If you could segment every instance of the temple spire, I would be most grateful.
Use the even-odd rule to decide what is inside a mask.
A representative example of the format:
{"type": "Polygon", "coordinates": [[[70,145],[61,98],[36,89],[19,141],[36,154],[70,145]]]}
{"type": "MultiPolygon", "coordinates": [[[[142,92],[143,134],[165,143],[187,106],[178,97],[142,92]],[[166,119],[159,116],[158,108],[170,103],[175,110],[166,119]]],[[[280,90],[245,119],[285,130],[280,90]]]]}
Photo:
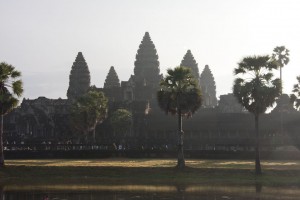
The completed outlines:
{"type": "Polygon", "coordinates": [[[197,64],[195,59],[190,50],[189,49],[183,58],[183,60],[181,62],[180,66],[182,66],[187,67],[191,69],[193,75],[198,82],[199,82],[199,77],[200,79],[199,73],[198,64],[197,64]]]}
{"type": "Polygon", "coordinates": [[[200,77],[200,83],[201,89],[203,96],[203,106],[206,107],[214,107],[217,105],[216,90],[216,86],[213,75],[208,65],[205,65],[205,67],[200,77]]]}
{"type": "Polygon", "coordinates": [[[82,52],[78,52],[77,56],[76,57],[75,62],[85,62],[85,60],[83,56],[82,52]]]}
{"type": "Polygon", "coordinates": [[[86,62],[83,56],[82,52],[78,52],[77,56],[74,63],[73,61],[73,63],[69,78],[69,87],[67,93],[68,100],[69,99],[75,99],[80,96],[81,96],[86,93],[90,86],[90,74],[87,63],[86,62]]]}
{"type": "Polygon", "coordinates": [[[120,87],[120,82],[117,74],[113,66],[112,65],[109,71],[104,84],[104,88],[107,88],[120,87]]]}
{"type": "Polygon", "coordinates": [[[159,76],[160,71],[158,57],[157,52],[148,32],[146,32],[140,45],[136,55],[136,60],[134,64],[135,65],[134,72],[135,77],[135,81],[139,84],[158,86],[160,79],[160,74],[159,76]]]}

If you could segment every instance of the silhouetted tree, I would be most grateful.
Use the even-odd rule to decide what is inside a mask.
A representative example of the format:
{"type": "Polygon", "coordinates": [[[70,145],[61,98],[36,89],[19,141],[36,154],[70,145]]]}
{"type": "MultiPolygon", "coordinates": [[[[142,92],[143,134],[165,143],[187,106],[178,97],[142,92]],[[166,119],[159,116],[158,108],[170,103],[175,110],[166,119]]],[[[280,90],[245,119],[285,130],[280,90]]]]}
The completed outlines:
{"type": "Polygon", "coordinates": [[[278,68],[277,63],[268,56],[254,56],[252,57],[246,57],[239,63],[237,68],[234,69],[234,73],[237,77],[234,82],[233,91],[239,102],[250,112],[254,115],[255,121],[255,134],[256,138],[255,157],[255,168],[256,174],[261,174],[260,156],[259,131],[259,115],[265,112],[268,108],[272,106],[275,101],[275,98],[280,95],[280,79],[274,79],[273,76],[272,70],[278,68]]]}
{"type": "Polygon", "coordinates": [[[88,142],[88,137],[91,132],[92,134],[92,142],[96,142],[95,134],[95,130],[96,126],[102,122],[105,119],[107,111],[107,99],[103,93],[96,91],[92,90],[80,97],[72,104],[71,109],[71,126],[81,133],[85,138],[85,141],[88,142]]]}
{"type": "Polygon", "coordinates": [[[1,117],[0,124],[0,167],[4,166],[3,142],[3,119],[4,115],[11,111],[14,108],[18,105],[18,97],[22,96],[23,90],[23,86],[22,82],[20,78],[22,73],[14,69],[16,68],[4,62],[3,62],[1,63],[0,64],[0,113],[1,117]]]}
{"type": "Polygon", "coordinates": [[[129,111],[125,109],[119,109],[114,112],[113,111],[111,118],[110,116],[110,121],[114,131],[115,132],[118,134],[123,133],[122,137],[123,136],[126,136],[126,133],[129,131],[132,124],[132,113],[129,111]]]}
{"type": "Polygon", "coordinates": [[[177,67],[174,69],[168,69],[167,72],[168,73],[163,79],[160,84],[160,89],[157,93],[157,97],[159,106],[163,110],[168,114],[177,115],[178,117],[178,157],[177,168],[185,168],[185,163],[183,151],[183,137],[184,133],[182,129],[182,116],[190,117],[201,105],[202,101],[201,96],[201,92],[197,82],[193,76],[189,68],[181,67],[177,67]]]}
{"type": "Polygon", "coordinates": [[[279,47],[275,47],[273,51],[272,57],[275,61],[276,59],[277,64],[280,68],[280,77],[281,85],[280,94],[282,94],[282,87],[283,89],[282,82],[282,68],[289,63],[289,50],[284,47],[286,46],[277,46],[279,47]]]}
{"type": "Polygon", "coordinates": [[[298,83],[294,85],[293,90],[292,92],[294,93],[290,95],[291,102],[293,103],[297,110],[299,110],[300,106],[300,76],[298,76],[297,79],[298,83]]]}

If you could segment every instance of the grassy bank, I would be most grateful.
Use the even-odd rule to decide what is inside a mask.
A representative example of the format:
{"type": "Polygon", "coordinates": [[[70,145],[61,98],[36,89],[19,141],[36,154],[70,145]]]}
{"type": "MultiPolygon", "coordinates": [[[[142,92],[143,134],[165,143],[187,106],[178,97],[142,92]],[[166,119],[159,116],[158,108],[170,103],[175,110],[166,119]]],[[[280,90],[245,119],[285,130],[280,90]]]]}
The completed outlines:
{"type": "Polygon", "coordinates": [[[99,183],[114,184],[127,184],[131,183],[138,184],[210,184],[237,184],[241,185],[256,184],[260,184],[274,186],[300,186],[300,161],[263,161],[262,164],[264,174],[258,177],[254,175],[254,161],[246,160],[187,160],[185,165],[189,166],[185,170],[180,171],[175,168],[176,160],[166,159],[121,159],[82,160],[7,160],[5,168],[0,170],[0,182],[16,184],[25,182],[28,184],[55,184],[59,183],[64,184],[95,184],[99,183]]]}

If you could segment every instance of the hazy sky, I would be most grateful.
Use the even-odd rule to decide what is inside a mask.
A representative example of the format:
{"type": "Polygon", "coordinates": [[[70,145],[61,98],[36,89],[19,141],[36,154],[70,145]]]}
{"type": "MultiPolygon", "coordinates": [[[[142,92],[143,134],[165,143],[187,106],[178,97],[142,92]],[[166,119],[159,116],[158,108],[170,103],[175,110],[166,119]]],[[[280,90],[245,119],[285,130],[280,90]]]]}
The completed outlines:
{"type": "Polygon", "coordinates": [[[244,56],[266,54],[271,54],[275,46],[285,45],[290,51],[290,63],[283,69],[284,87],[284,92],[291,93],[292,87],[296,82],[296,76],[300,75],[300,1],[296,0],[171,0],[28,0],[0,0],[0,62],[4,61],[13,65],[22,72],[25,90],[24,98],[36,98],[40,96],[51,98],[65,98],[69,82],[69,72],[78,52],[82,52],[88,64],[91,74],[91,83],[102,88],[110,66],[115,66],[120,80],[127,81],[133,72],[135,57],[137,50],[145,32],[148,31],[156,47],[159,57],[161,73],[165,73],[167,68],[178,66],[187,50],[191,50],[198,64],[201,73],[205,64],[209,65],[215,78],[217,89],[217,96],[232,92],[233,70],[244,56]]]}

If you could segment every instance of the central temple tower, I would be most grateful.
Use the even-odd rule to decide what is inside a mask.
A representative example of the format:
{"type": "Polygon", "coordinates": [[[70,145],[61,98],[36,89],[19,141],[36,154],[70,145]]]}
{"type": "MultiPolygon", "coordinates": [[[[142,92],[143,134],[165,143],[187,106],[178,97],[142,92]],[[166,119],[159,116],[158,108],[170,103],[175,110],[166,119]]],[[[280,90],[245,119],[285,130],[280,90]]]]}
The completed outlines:
{"type": "Polygon", "coordinates": [[[134,63],[134,75],[130,77],[129,81],[125,84],[124,82],[122,88],[126,91],[125,93],[128,98],[126,99],[130,99],[138,101],[150,101],[156,98],[156,93],[158,89],[159,83],[162,77],[160,73],[159,63],[158,58],[157,52],[148,32],[146,32],[142,40],[136,55],[136,59],[134,63]]]}
{"type": "Polygon", "coordinates": [[[78,52],[78,54],[72,67],[69,78],[69,87],[67,93],[68,100],[69,99],[75,99],[85,94],[89,88],[90,86],[90,74],[88,66],[83,56],[82,52],[78,52]]]}
{"type": "Polygon", "coordinates": [[[159,63],[158,58],[157,52],[148,32],[146,32],[140,45],[136,55],[136,60],[134,64],[135,65],[134,70],[135,84],[137,85],[141,85],[153,87],[157,87],[159,83],[161,77],[159,73],[160,73],[159,63]]]}
{"type": "Polygon", "coordinates": [[[194,77],[198,82],[199,84],[200,82],[199,77],[200,79],[198,65],[192,54],[190,50],[188,50],[186,54],[184,56],[182,61],[181,62],[180,66],[190,68],[192,73],[194,77]]]}

